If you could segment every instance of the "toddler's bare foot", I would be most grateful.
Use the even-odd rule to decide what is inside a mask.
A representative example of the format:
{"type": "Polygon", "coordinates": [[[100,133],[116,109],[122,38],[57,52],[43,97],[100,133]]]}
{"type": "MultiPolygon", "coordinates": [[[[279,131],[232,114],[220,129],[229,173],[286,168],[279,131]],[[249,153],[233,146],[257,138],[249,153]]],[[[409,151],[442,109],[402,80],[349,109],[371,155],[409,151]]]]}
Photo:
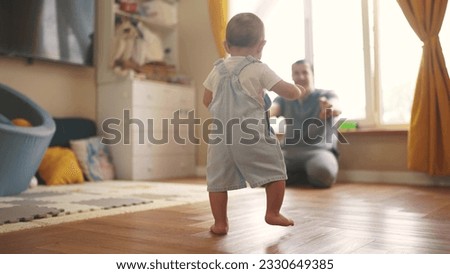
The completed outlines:
{"type": "Polygon", "coordinates": [[[226,235],[228,231],[228,226],[218,226],[214,224],[210,228],[210,232],[217,235],[226,235]]]}
{"type": "Polygon", "coordinates": [[[293,226],[294,224],[293,220],[287,218],[280,214],[273,214],[275,215],[266,214],[265,219],[266,223],[270,224],[270,225],[289,226],[293,226]]]}

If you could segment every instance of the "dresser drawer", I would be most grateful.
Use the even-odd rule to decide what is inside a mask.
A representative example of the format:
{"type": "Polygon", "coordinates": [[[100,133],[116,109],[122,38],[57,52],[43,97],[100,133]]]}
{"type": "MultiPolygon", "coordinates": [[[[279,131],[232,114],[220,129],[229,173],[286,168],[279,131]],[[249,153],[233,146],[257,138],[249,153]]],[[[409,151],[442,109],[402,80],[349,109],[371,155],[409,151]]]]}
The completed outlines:
{"type": "Polygon", "coordinates": [[[190,110],[195,108],[195,93],[193,89],[188,87],[181,87],[178,89],[180,89],[178,93],[179,94],[178,99],[178,105],[181,109],[185,109],[190,110]]]}
{"type": "Polygon", "coordinates": [[[171,110],[167,109],[156,108],[134,107],[130,118],[135,119],[142,121],[143,125],[144,125],[144,129],[140,128],[143,126],[137,126],[135,122],[132,126],[133,129],[138,129],[148,131],[148,125],[153,125],[151,130],[155,130],[159,131],[163,130],[163,123],[165,123],[168,130],[172,128],[171,124],[171,120],[174,114],[171,110]]]}
{"type": "MultiPolygon", "coordinates": [[[[176,129],[177,126],[171,124],[173,122],[177,123],[177,121],[173,119],[184,119],[182,122],[179,126],[180,129],[188,127],[187,122],[188,121],[184,120],[189,118],[189,111],[191,110],[183,109],[176,110],[166,109],[156,109],[140,107],[135,107],[130,115],[130,119],[136,119],[142,122],[146,131],[149,125],[153,125],[153,130],[163,130],[163,124],[165,124],[168,129],[176,129]]],[[[134,128],[140,128],[135,123],[131,126],[134,128]]],[[[194,118],[195,113],[191,113],[191,117],[194,118]]],[[[191,126],[195,127],[200,125],[191,124],[191,126]]],[[[140,126],[142,131],[142,124],[141,126],[140,126]]],[[[181,123],[179,120],[178,123],[181,123]]]]}
{"type": "Polygon", "coordinates": [[[151,88],[151,86],[143,86],[138,88],[133,88],[132,93],[132,105],[133,107],[137,106],[157,108],[163,108],[170,105],[170,97],[174,95],[168,93],[164,90],[151,88]]]}
{"type": "Polygon", "coordinates": [[[133,83],[133,87],[132,106],[139,106],[157,108],[165,108],[174,111],[178,109],[193,109],[195,106],[195,98],[193,89],[189,87],[179,86],[171,84],[151,82],[143,82],[137,81],[133,83]]]}
{"type": "Polygon", "coordinates": [[[131,143],[132,147],[133,155],[176,155],[195,154],[195,144],[190,143],[188,137],[188,129],[182,129],[177,136],[182,140],[175,140],[174,135],[175,134],[173,130],[169,130],[168,132],[164,133],[163,131],[143,132],[138,132],[136,131],[132,133],[132,141],[131,143]],[[185,145],[177,141],[183,141],[184,139],[185,145]]]}

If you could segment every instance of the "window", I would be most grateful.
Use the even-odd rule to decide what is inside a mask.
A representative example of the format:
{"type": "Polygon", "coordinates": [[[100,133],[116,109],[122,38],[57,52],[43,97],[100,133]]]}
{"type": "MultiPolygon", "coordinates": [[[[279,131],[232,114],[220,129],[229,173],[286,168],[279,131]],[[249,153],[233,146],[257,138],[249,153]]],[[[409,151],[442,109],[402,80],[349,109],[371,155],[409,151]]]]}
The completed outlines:
{"type": "Polygon", "coordinates": [[[313,58],[308,58],[313,60],[315,73],[315,86],[319,88],[335,90],[338,94],[343,112],[342,116],[347,118],[358,119],[362,119],[366,118],[366,107],[364,61],[363,32],[361,6],[361,1],[314,0],[312,3],[312,27],[313,49],[313,58]]]}
{"type": "MultiPolygon", "coordinates": [[[[230,17],[240,12],[254,12],[265,22],[267,43],[261,60],[266,63],[284,79],[288,81],[291,79],[291,64],[298,59],[309,59],[314,63],[316,87],[336,90],[340,98],[344,118],[357,121],[364,126],[404,126],[409,123],[410,115],[422,52],[422,43],[407,21],[397,1],[373,0],[313,0],[285,0],[281,1],[259,0],[230,0],[230,17]]],[[[447,67],[450,63],[450,9],[447,6],[447,12],[439,35],[447,67]]]]}
{"type": "Polygon", "coordinates": [[[382,124],[409,124],[411,109],[413,101],[416,82],[418,75],[422,52],[422,43],[409,24],[400,7],[396,1],[378,1],[378,33],[379,37],[378,42],[378,48],[379,74],[380,78],[379,87],[381,100],[380,113],[380,119],[382,124]]]}
{"type": "MultiPolygon", "coordinates": [[[[295,0],[284,0],[280,1],[266,0],[247,0],[243,1],[235,0],[230,2],[229,11],[229,18],[238,13],[245,12],[251,12],[256,14],[263,20],[265,27],[266,43],[261,61],[267,64],[282,78],[286,81],[291,81],[291,66],[296,60],[303,59],[305,50],[304,31],[303,1],[295,0]]],[[[277,95],[271,91],[269,95],[273,100],[277,95]]]]}
{"type": "Polygon", "coordinates": [[[446,63],[446,65],[448,73],[450,73],[450,3],[448,3],[445,16],[444,19],[439,35],[442,48],[446,63]]]}

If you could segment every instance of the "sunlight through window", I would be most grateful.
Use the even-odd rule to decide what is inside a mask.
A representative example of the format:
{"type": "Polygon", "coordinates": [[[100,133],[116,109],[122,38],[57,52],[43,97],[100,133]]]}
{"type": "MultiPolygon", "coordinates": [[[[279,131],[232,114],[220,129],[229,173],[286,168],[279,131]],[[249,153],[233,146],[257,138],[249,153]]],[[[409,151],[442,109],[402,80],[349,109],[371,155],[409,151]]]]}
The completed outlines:
{"type": "MultiPolygon", "coordinates": [[[[244,1],[230,0],[230,17],[241,12],[254,12],[265,22],[267,43],[263,53],[262,61],[266,63],[280,76],[287,81],[291,81],[291,64],[300,59],[313,59],[315,74],[315,84],[317,88],[334,90],[339,95],[343,118],[359,121],[362,126],[403,126],[409,124],[416,83],[422,54],[422,43],[407,21],[397,1],[373,0],[344,0],[340,1],[332,0],[277,0],[248,0],[244,1]],[[305,30],[305,18],[311,18],[312,27],[305,30]],[[312,51],[305,52],[305,45],[312,45],[312,51]]],[[[439,34],[447,69],[450,67],[450,8],[448,8],[439,34]]],[[[270,93],[272,100],[277,94],[270,93]]]]}
{"type": "Polygon", "coordinates": [[[405,124],[409,123],[412,104],[414,96],[414,92],[419,69],[422,52],[422,43],[409,24],[397,2],[393,1],[379,1],[379,41],[378,45],[379,53],[380,83],[381,89],[382,105],[381,114],[382,122],[386,124],[405,124]]]}
{"type": "MultiPolygon", "coordinates": [[[[259,16],[265,25],[265,37],[267,41],[263,53],[261,61],[265,63],[281,77],[284,81],[292,82],[291,71],[291,65],[299,59],[303,59],[305,54],[304,51],[305,40],[304,36],[304,16],[303,1],[295,0],[272,1],[264,0],[246,0],[244,1],[230,1],[230,11],[229,16],[230,18],[238,13],[245,12],[252,12],[259,16]]],[[[271,91],[269,94],[272,99],[277,95],[271,91]]]]}
{"type": "Polygon", "coordinates": [[[315,87],[323,89],[330,89],[335,91],[339,97],[343,112],[342,116],[348,119],[362,119],[366,118],[366,113],[364,63],[363,38],[361,2],[359,1],[312,0],[314,66],[315,72],[315,87]]]}
{"type": "Polygon", "coordinates": [[[439,36],[440,38],[442,48],[446,63],[447,70],[450,74],[450,2],[447,7],[446,12],[444,19],[439,36]]]}

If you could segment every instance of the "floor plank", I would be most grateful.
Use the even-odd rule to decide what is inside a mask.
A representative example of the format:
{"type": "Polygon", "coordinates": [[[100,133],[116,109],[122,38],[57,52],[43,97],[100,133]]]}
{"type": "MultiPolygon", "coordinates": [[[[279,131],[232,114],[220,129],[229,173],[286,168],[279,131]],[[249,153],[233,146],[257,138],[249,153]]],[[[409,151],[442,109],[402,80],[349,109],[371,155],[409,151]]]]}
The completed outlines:
{"type": "MultiPolygon", "coordinates": [[[[325,253],[335,254],[342,253],[363,253],[367,254],[398,253],[450,253],[450,188],[378,184],[361,184],[340,182],[330,189],[321,190],[308,188],[287,187],[283,211],[286,215],[294,219],[296,225],[292,227],[276,227],[267,225],[263,219],[265,208],[265,196],[263,187],[242,192],[236,191],[230,192],[229,205],[230,233],[222,237],[213,235],[207,232],[212,220],[208,201],[188,205],[117,215],[14,232],[0,234],[0,253],[80,253],[91,254],[108,253],[169,254],[174,253],[197,254],[226,253],[249,254],[256,253],[281,254],[304,253],[310,254],[325,253]]],[[[176,180],[170,182],[204,184],[204,178],[187,178],[176,180]]]]}

